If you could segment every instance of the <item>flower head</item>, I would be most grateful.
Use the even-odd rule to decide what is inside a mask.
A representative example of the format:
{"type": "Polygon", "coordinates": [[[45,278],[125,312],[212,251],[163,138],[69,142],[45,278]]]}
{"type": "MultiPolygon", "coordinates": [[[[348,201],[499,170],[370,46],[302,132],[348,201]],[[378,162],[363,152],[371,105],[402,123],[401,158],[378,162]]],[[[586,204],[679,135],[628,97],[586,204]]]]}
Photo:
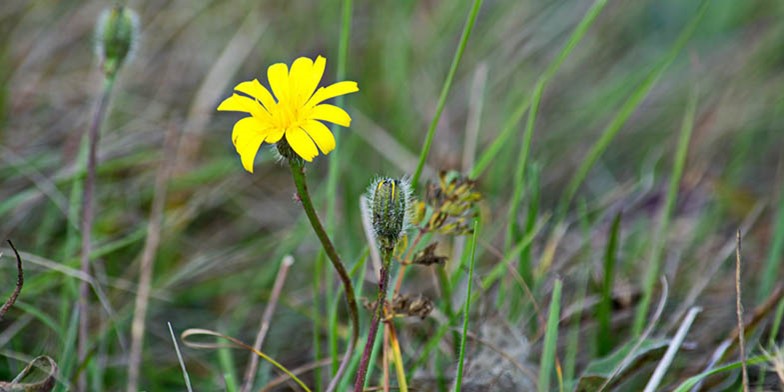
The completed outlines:
{"type": "Polygon", "coordinates": [[[333,134],[321,120],[348,127],[352,120],[346,111],[334,105],[321,103],[328,99],[358,91],[357,83],[352,81],[340,81],[329,86],[316,89],[323,75],[326,62],[324,57],[318,56],[315,61],[302,56],[293,62],[290,70],[285,63],[275,63],[267,69],[267,77],[273,94],[256,79],[238,84],[234,89],[244,95],[234,94],[222,102],[216,110],[223,111],[237,111],[247,113],[251,115],[241,119],[234,125],[232,139],[244,167],[247,171],[252,173],[255,156],[263,142],[274,144],[280,142],[283,137],[291,150],[306,161],[311,161],[320,152],[326,155],[335,148],[335,140],[333,134]]]}

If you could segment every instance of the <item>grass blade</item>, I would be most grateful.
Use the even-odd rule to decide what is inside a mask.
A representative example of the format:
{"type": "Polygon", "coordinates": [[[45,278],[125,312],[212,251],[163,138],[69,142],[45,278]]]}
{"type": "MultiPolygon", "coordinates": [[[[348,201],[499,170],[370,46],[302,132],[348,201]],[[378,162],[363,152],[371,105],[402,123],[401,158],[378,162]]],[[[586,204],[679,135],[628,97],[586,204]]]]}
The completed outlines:
{"type": "Polygon", "coordinates": [[[777,217],[770,250],[765,261],[764,270],[757,293],[757,299],[761,301],[769,295],[772,291],[774,286],[778,279],[779,266],[784,250],[784,192],[781,192],[778,207],[777,217]]]}
{"type": "Polygon", "coordinates": [[[604,278],[601,297],[597,310],[598,333],[597,334],[597,356],[602,357],[610,353],[613,347],[613,334],[611,330],[612,295],[613,281],[618,244],[619,230],[621,218],[621,214],[619,212],[613,221],[607,246],[604,263],[604,278]]]}
{"type": "Polygon", "coordinates": [[[561,279],[556,279],[554,284],[545,334],[544,339],[544,345],[541,359],[538,386],[538,392],[546,392],[550,391],[550,382],[552,370],[555,366],[558,331],[560,315],[560,306],[562,283],[561,279]]]}
{"type": "Polygon", "coordinates": [[[479,225],[477,221],[475,221],[473,227],[473,237],[470,245],[471,253],[471,259],[467,287],[466,297],[463,312],[463,325],[457,370],[455,383],[453,391],[458,392],[461,390],[464,366],[465,352],[467,337],[469,313],[471,302],[471,292],[473,280],[473,275],[475,264],[475,252],[479,229],[479,225]]]}
{"type": "Polygon", "coordinates": [[[662,359],[659,363],[652,376],[645,388],[644,392],[654,392],[659,385],[667,369],[672,362],[678,349],[679,349],[683,342],[687,333],[698,313],[701,312],[701,308],[697,307],[693,307],[689,312],[681,325],[662,359]]]}
{"type": "Polygon", "coordinates": [[[170,322],[167,322],[167,324],[177,356],[179,364],[180,364],[187,390],[190,392],[192,392],[192,389],[189,376],[180,350],[170,322]]]}
{"type": "Polygon", "coordinates": [[[475,0],[467,18],[460,40],[458,47],[452,62],[443,87],[441,91],[435,114],[430,124],[424,145],[420,154],[419,161],[411,182],[412,186],[416,187],[425,164],[432,142],[433,137],[441,115],[445,106],[447,96],[449,92],[458,66],[461,59],[471,33],[477,15],[483,0],[475,0]]]}
{"type": "Polygon", "coordinates": [[[563,218],[578,189],[585,179],[589,171],[604,152],[631,115],[642,102],[665,71],[674,61],[677,56],[685,46],[705,14],[710,2],[703,0],[696,14],[682,31],[666,56],[651,71],[643,82],[632,94],[620,109],[607,127],[603,130],[601,135],[576,171],[574,176],[568,185],[560,202],[558,220],[563,218]]]}
{"type": "Polygon", "coordinates": [[[693,130],[697,95],[695,91],[689,100],[682,125],[672,171],[664,208],[661,213],[659,226],[653,241],[649,265],[644,284],[642,298],[637,312],[633,329],[635,335],[639,334],[643,326],[651,299],[654,285],[660,269],[661,260],[666,240],[666,234],[669,229],[669,223],[674,210],[680,183],[684,168],[689,144],[693,130]]]}
{"type": "Polygon", "coordinates": [[[530,130],[526,128],[523,147],[526,157],[521,156],[518,166],[524,166],[527,159],[527,150],[530,146],[530,138],[529,131],[532,135],[533,122],[540,97],[545,84],[552,78],[572,51],[583,38],[590,27],[606,5],[607,0],[596,0],[570,36],[566,44],[557,55],[556,60],[551,63],[539,79],[533,93],[530,98],[526,98],[505,124],[503,129],[495,139],[491,146],[486,149],[471,172],[471,177],[476,178],[484,171],[500,150],[508,141],[517,124],[528,109],[529,105],[534,106],[529,114],[530,130]]]}

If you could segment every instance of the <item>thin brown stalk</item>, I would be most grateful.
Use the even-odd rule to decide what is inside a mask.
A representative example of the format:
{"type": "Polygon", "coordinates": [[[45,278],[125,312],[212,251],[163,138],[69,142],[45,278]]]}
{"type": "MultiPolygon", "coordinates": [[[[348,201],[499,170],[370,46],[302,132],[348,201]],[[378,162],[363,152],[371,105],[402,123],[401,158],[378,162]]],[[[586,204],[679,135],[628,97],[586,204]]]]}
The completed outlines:
{"type": "MultiPolygon", "coordinates": [[[[259,330],[253,345],[255,349],[261,351],[262,346],[269,328],[279,297],[286,279],[287,273],[294,261],[293,256],[287,255],[283,259],[279,268],[268,303],[261,319],[259,330]]],[[[257,371],[259,362],[259,358],[255,353],[251,353],[248,365],[246,368],[241,389],[242,392],[247,392],[251,390],[257,371]]]]}
{"type": "MultiPolygon", "coordinates": [[[[87,135],[89,147],[87,167],[87,176],[85,181],[80,230],[82,235],[81,248],[81,258],[80,269],[83,275],[90,276],[90,270],[91,234],[94,215],[94,202],[93,198],[95,183],[97,160],[97,152],[100,136],[100,131],[108,106],[110,96],[114,83],[115,78],[105,78],[102,91],[99,99],[97,108],[87,135]]],[[[84,367],[88,352],[89,326],[89,284],[85,281],[81,281],[79,289],[79,320],[77,350],[77,357],[80,367],[84,367]]],[[[82,391],[86,390],[86,375],[82,371],[78,377],[77,390],[82,391]]]]}
{"type": "MultiPolygon", "coordinates": [[[[744,332],[753,330],[762,324],[768,315],[773,311],[784,296],[784,286],[778,285],[770,296],[761,304],[754,308],[751,315],[743,322],[744,332]]],[[[737,325],[718,346],[704,366],[702,372],[706,372],[712,370],[719,363],[735,352],[735,348],[734,344],[739,341],[739,329],[737,325]]],[[[690,391],[706,390],[716,385],[719,379],[713,378],[708,378],[697,384],[690,391]]]]}
{"type": "Polygon", "coordinates": [[[378,294],[366,343],[363,351],[354,385],[354,391],[359,392],[363,390],[366,376],[372,351],[378,330],[378,327],[382,318],[384,304],[387,294],[387,288],[389,280],[389,271],[393,249],[381,249],[382,255],[382,266],[380,272],[380,277],[378,283],[379,287],[378,294]]]}
{"type": "Polygon", "coordinates": [[[146,316],[150,296],[153,267],[156,254],[160,241],[162,223],[167,191],[167,185],[173,164],[176,160],[167,158],[175,153],[176,140],[178,135],[177,128],[172,126],[167,133],[164,148],[163,158],[155,180],[153,201],[147,229],[147,235],[141,258],[139,280],[135,301],[135,308],[133,317],[131,334],[132,338],[128,364],[128,375],[127,392],[133,392],[138,391],[138,383],[144,339],[146,316]]]}
{"type": "Polygon", "coordinates": [[[14,290],[9,298],[0,309],[0,322],[4,316],[10,308],[16,301],[21,291],[24,281],[22,262],[21,258],[17,250],[11,241],[7,240],[16,257],[17,261],[17,282],[14,290]]]}
{"type": "Polygon", "coordinates": [[[738,228],[736,236],[736,265],[735,278],[736,300],[736,309],[738,328],[739,334],[738,334],[740,358],[742,366],[742,383],[744,392],[749,392],[749,383],[747,366],[746,361],[743,313],[741,298],[741,286],[740,282],[741,266],[741,232],[738,228]]]}

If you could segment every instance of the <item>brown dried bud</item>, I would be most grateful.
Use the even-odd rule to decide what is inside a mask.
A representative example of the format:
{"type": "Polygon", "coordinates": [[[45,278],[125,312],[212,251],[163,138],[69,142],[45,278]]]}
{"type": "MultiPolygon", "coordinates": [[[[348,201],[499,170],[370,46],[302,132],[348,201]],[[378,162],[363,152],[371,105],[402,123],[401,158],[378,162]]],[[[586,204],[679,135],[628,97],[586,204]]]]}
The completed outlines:
{"type": "Polygon", "coordinates": [[[445,263],[448,257],[444,256],[439,256],[435,255],[435,250],[439,242],[433,242],[421,251],[417,253],[411,263],[414,264],[424,265],[427,266],[435,264],[439,264],[440,265],[445,263]]]}

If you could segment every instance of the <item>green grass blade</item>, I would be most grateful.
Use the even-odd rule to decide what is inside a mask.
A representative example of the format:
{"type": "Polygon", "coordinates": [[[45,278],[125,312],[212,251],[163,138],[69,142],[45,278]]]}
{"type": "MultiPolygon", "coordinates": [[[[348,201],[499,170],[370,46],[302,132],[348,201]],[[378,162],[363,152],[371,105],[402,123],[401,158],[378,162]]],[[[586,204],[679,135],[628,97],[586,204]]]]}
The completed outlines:
{"type": "Polygon", "coordinates": [[[612,224],[604,260],[604,277],[601,297],[598,305],[597,312],[598,331],[597,336],[597,356],[602,357],[610,353],[613,347],[613,334],[611,328],[612,296],[612,290],[618,243],[621,215],[619,212],[614,219],[612,224]]]}
{"type": "MultiPolygon", "coordinates": [[[[326,193],[326,210],[325,221],[327,233],[334,236],[336,224],[335,211],[339,210],[337,203],[337,186],[340,175],[340,132],[337,125],[332,125],[332,132],[336,139],[335,149],[331,155],[328,169],[326,193]]],[[[332,363],[330,375],[334,375],[338,370],[340,359],[338,344],[337,321],[338,302],[335,298],[332,280],[327,278],[324,302],[328,310],[328,346],[332,363]]],[[[341,8],[341,25],[339,38],[336,77],[338,81],[345,79],[348,59],[348,53],[353,5],[353,0],[343,0],[341,8]]],[[[319,308],[320,274],[314,277],[314,310],[319,308]]],[[[319,329],[314,329],[314,355],[317,360],[320,356],[319,337],[320,333],[319,329]]],[[[321,379],[321,368],[316,368],[315,373],[315,390],[322,390],[321,379]]],[[[325,254],[321,251],[316,261],[317,269],[324,270],[325,254]]],[[[338,96],[335,101],[337,106],[344,107],[344,96],[338,96]]]]}
{"type": "MultiPolygon", "coordinates": [[[[554,61],[548,67],[539,79],[531,97],[526,97],[506,123],[503,129],[495,139],[493,143],[483,153],[472,170],[471,177],[478,178],[496,156],[501,148],[506,145],[517,125],[529,106],[533,106],[534,98],[537,106],[544,86],[555,74],[565,60],[582,39],[587,31],[606,4],[608,0],[597,0],[587,12],[569,38],[566,44],[561,50],[554,61]]],[[[536,108],[532,108],[529,120],[531,131],[527,128],[523,150],[530,148],[530,137],[528,133],[532,133],[533,122],[535,116],[536,108]]],[[[526,150],[526,157],[521,157],[518,169],[521,164],[524,168],[527,155],[526,150]]]]}
{"type": "Polygon", "coordinates": [[[778,207],[777,217],[771,246],[764,265],[764,271],[757,293],[758,302],[764,300],[771,292],[778,279],[779,265],[782,259],[782,254],[784,254],[784,192],[781,192],[778,207]]]}
{"type": "MultiPolygon", "coordinates": [[[[696,385],[707,377],[720,373],[732,370],[738,369],[742,366],[742,362],[735,362],[709,370],[688,379],[678,386],[673,392],[688,392],[696,385]]],[[[762,363],[766,361],[765,356],[759,356],[752,358],[747,359],[747,365],[753,365],[762,363]]]]}
{"type": "Polygon", "coordinates": [[[455,74],[472,31],[475,20],[483,0],[475,0],[467,18],[460,40],[458,47],[452,62],[443,87],[440,94],[435,114],[430,124],[424,145],[422,149],[417,167],[411,182],[412,186],[416,187],[420,178],[423,169],[431,146],[433,137],[441,115],[445,106],[447,97],[451,87],[455,74]]]}
{"type": "MultiPolygon", "coordinates": [[[[780,331],[781,324],[784,317],[784,299],[780,299],[773,317],[772,326],[770,331],[780,331]]],[[[775,333],[771,333],[769,337],[768,345],[770,348],[775,347],[777,337],[775,333]]]]}
{"type": "Polygon", "coordinates": [[[473,279],[473,275],[475,264],[475,252],[479,229],[479,225],[477,221],[475,221],[473,227],[473,237],[470,245],[471,253],[471,258],[467,286],[467,290],[463,312],[463,325],[459,354],[458,364],[454,389],[455,392],[459,392],[461,390],[464,366],[465,352],[467,338],[469,315],[470,317],[471,294],[473,279]]]}
{"type": "MultiPolygon", "coordinates": [[[[75,352],[77,336],[78,312],[77,306],[72,306],[71,315],[66,329],[65,330],[65,337],[63,340],[60,359],[57,361],[60,368],[60,376],[65,380],[72,379],[73,373],[79,365],[76,360],[75,352]]],[[[69,390],[69,386],[58,382],[55,387],[54,391],[59,392],[69,390]]]]}
{"type": "Polygon", "coordinates": [[[683,172],[694,123],[696,108],[697,93],[695,91],[689,100],[684,117],[678,143],[664,207],[662,211],[659,226],[653,240],[652,249],[644,282],[642,298],[636,314],[633,331],[636,336],[642,331],[653,294],[653,289],[659,273],[662,256],[666,240],[666,234],[669,229],[669,223],[674,210],[680,183],[683,172]]]}
{"type": "Polygon", "coordinates": [[[648,94],[667,68],[672,64],[691,37],[705,14],[710,2],[703,0],[696,14],[683,30],[667,54],[650,72],[646,78],[623,105],[607,126],[602,132],[600,137],[590,150],[569,183],[560,202],[558,212],[558,221],[562,220],[578,189],[585,179],[589,171],[604,152],[629,118],[648,94]]]}
{"type": "Polygon", "coordinates": [[[238,390],[237,379],[235,372],[236,367],[231,353],[231,349],[227,346],[221,346],[218,350],[218,358],[220,367],[227,392],[235,392],[238,390]]]}
{"type": "Polygon", "coordinates": [[[554,284],[544,339],[544,343],[540,366],[538,385],[538,392],[546,392],[550,391],[550,384],[551,374],[555,364],[557,342],[560,314],[560,305],[562,282],[560,279],[556,279],[554,284]]]}

